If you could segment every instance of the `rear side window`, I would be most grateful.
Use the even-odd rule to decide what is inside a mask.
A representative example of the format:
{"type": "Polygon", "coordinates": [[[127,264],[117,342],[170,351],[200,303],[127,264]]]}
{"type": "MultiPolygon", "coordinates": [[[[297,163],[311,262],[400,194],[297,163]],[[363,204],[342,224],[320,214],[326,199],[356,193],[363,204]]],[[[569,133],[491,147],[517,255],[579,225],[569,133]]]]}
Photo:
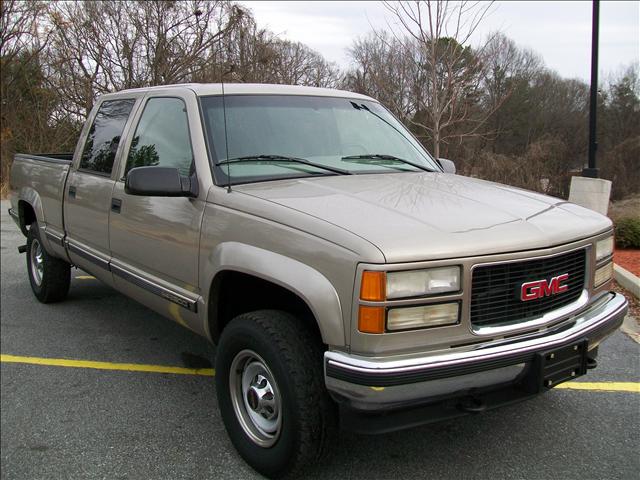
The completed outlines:
{"type": "Polygon", "coordinates": [[[188,176],[191,172],[193,161],[193,156],[189,132],[189,128],[185,104],[180,98],[153,98],[148,100],[138,124],[132,141],[127,161],[125,174],[132,168],[144,166],[156,166],[177,168],[181,175],[188,176]]]}
{"type": "Polygon", "coordinates": [[[95,172],[100,174],[109,175],[112,170],[116,152],[128,117],[135,103],[135,99],[105,101],[100,106],[89,132],[80,162],[80,169],[95,172]]]}

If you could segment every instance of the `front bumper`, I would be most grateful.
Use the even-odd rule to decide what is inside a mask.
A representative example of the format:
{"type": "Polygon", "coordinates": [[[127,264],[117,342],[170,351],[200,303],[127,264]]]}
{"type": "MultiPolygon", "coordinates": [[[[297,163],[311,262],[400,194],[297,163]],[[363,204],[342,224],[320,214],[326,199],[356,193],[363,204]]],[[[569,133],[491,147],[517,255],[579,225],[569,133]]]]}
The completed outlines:
{"type": "MultiPolygon", "coordinates": [[[[331,395],[340,405],[343,412],[361,416],[405,410],[456,398],[474,397],[488,408],[531,396],[545,389],[539,386],[541,380],[538,366],[540,355],[575,345],[584,345],[584,359],[593,359],[601,342],[621,325],[627,310],[627,301],[622,295],[611,292],[606,294],[573,317],[543,331],[482,345],[472,345],[463,350],[458,348],[445,353],[439,352],[425,356],[372,358],[331,351],[325,353],[325,383],[331,395]],[[480,394],[494,398],[490,405],[476,397],[480,394]],[[510,392],[495,399],[497,391],[510,392]]],[[[387,423],[375,431],[386,431],[435,420],[452,415],[431,412],[424,421],[416,422],[415,415],[410,415],[410,425],[404,425],[402,421],[387,423]]],[[[350,429],[363,431],[367,422],[360,421],[350,429]]],[[[474,409],[457,408],[458,415],[474,409]]],[[[555,386],[547,380],[545,387],[555,386]]]]}

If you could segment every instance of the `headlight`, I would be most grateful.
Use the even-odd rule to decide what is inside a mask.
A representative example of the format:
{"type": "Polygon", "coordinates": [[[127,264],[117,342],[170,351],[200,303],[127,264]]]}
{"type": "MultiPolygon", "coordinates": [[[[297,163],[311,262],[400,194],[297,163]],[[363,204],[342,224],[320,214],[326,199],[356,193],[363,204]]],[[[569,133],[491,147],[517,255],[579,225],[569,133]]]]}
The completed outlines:
{"type": "Polygon", "coordinates": [[[596,260],[597,262],[606,258],[613,254],[614,245],[614,241],[613,236],[610,236],[601,240],[596,243],[596,260]]]}
{"type": "MultiPolygon", "coordinates": [[[[459,292],[461,288],[461,266],[448,266],[420,270],[387,272],[381,271],[364,271],[361,278],[360,293],[360,300],[370,302],[384,302],[392,299],[416,297],[454,292],[459,292]]],[[[451,302],[419,306],[395,307],[388,305],[359,305],[358,316],[358,330],[363,333],[382,334],[386,331],[397,331],[457,324],[459,317],[459,302],[451,302]]]]}
{"type": "Polygon", "coordinates": [[[443,267],[421,270],[397,272],[388,272],[386,276],[386,298],[390,299],[422,296],[450,292],[455,292],[460,290],[460,266],[453,266],[451,267],[443,267]]]}
{"type": "Polygon", "coordinates": [[[428,305],[415,307],[396,308],[388,310],[387,321],[387,329],[391,331],[412,329],[450,325],[458,324],[459,303],[452,303],[428,305]]]}
{"type": "Polygon", "coordinates": [[[609,262],[604,265],[596,269],[594,281],[594,287],[598,287],[610,280],[613,276],[614,267],[613,266],[613,262],[609,262]]]}

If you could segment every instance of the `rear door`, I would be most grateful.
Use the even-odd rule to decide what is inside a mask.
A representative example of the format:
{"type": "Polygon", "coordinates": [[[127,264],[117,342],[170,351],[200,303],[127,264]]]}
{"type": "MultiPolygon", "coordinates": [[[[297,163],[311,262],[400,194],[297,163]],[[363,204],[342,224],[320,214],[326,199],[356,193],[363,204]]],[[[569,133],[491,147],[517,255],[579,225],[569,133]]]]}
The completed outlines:
{"type": "Polygon", "coordinates": [[[77,153],[65,186],[63,207],[65,228],[69,255],[74,264],[92,273],[106,283],[112,284],[112,277],[109,271],[110,248],[109,243],[109,221],[112,193],[115,182],[116,170],[115,165],[119,154],[122,149],[121,139],[136,104],[136,97],[129,98],[106,99],[101,102],[90,121],[88,130],[84,134],[84,143],[81,151],[77,153]]]}
{"type": "Polygon", "coordinates": [[[110,213],[110,244],[114,285],[128,295],[184,325],[193,328],[197,324],[197,304],[200,297],[198,275],[200,230],[207,192],[197,177],[195,160],[198,154],[203,165],[208,165],[203,146],[203,138],[195,94],[187,89],[172,89],[165,92],[152,92],[145,98],[132,127],[132,134],[122,158],[121,176],[116,183],[113,193],[114,202],[119,203],[119,211],[110,213]],[[139,166],[177,168],[181,176],[190,176],[200,184],[198,198],[129,195],[125,191],[125,177],[129,170],[139,166]]]}

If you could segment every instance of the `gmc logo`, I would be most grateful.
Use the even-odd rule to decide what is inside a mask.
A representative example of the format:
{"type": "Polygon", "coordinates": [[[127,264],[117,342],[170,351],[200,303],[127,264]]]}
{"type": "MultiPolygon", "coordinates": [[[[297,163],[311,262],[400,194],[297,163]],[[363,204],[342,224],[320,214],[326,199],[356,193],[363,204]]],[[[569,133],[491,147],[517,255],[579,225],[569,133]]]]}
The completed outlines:
{"type": "Polygon", "coordinates": [[[529,301],[548,296],[559,294],[568,291],[568,286],[563,284],[563,282],[567,281],[569,277],[568,273],[566,273],[552,278],[548,281],[544,279],[542,280],[527,282],[522,284],[521,289],[521,301],[529,301]]]}

